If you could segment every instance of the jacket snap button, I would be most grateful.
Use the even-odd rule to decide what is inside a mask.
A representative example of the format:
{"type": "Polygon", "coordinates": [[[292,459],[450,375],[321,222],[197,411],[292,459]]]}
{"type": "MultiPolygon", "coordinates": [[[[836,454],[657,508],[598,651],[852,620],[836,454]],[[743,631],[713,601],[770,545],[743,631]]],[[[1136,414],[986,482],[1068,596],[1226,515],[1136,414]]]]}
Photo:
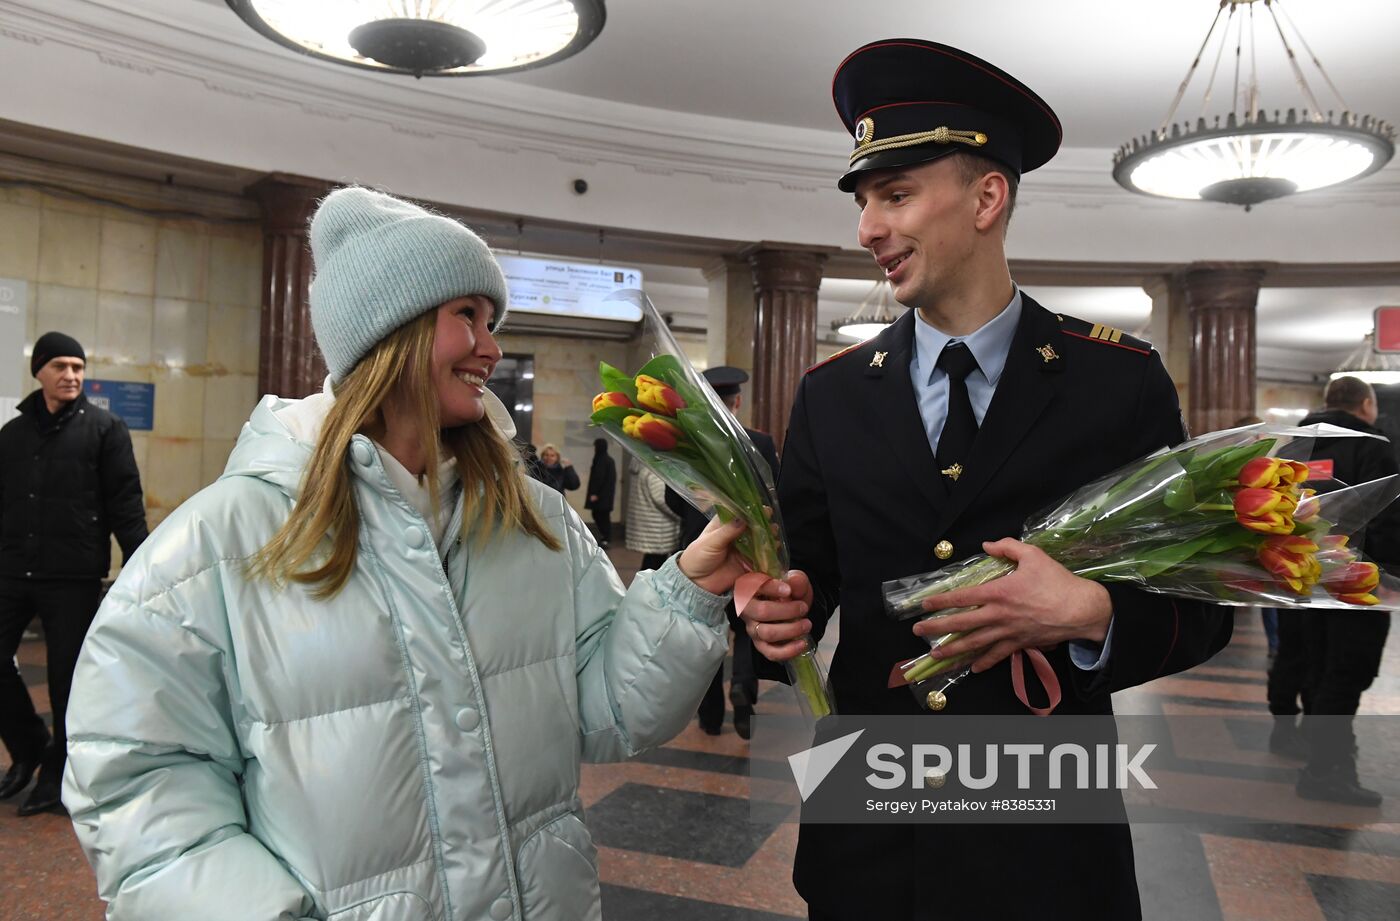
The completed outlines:
{"type": "Polygon", "coordinates": [[[425,535],[421,528],[415,526],[411,526],[405,530],[405,539],[408,545],[413,549],[417,549],[423,546],[425,539],[425,535]]]}
{"type": "Polygon", "coordinates": [[[356,442],[351,450],[355,461],[363,466],[369,466],[372,462],[372,450],[368,445],[361,442],[356,442]]]}
{"type": "Polygon", "coordinates": [[[502,897],[493,902],[489,911],[490,917],[496,921],[504,921],[512,915],[512,904],[509,898],[502,897]]]}
{"type": "Polygon", "coordinates": [[[476,710],[468,707],[458,711],[455,718],[456,725],[463,731],[472,731],[479,725],[480,719],[476,710]]]}

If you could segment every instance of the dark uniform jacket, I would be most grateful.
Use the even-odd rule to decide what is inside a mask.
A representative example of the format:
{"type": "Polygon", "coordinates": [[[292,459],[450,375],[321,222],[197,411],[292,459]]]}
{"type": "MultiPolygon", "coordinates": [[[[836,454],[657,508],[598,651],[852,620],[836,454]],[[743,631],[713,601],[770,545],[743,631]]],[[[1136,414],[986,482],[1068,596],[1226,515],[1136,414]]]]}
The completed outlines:
{"type": "MultiPolygon", "coordinates": [[[[1390,442],[1369,438],[1318,439],[1311,456],[1312,460],[1329,459],[1333,461],[1333,477],[1342,484],[1352,486],[1400,472],[1394,447],[1390,442]]],[[[1393,503],[1368,524],[1362,549],[1366,555],[1393,572],[1400,572],[1400,501],[1393,503]]],[[[1302,420],[1301,425],[1324,423],[1384,437],[1383,431],[1345,410],[1334,409],[1313,412],[1302,420]]]]}
{"type": "MultiPolygon", "coordinates": [[[[779,494],[794,567],[810,575],[816,597],[810,616],[819,635],[838,604],[842,632],[829,674],[837,711],[846,714],[912,714],[935,726],[939,715],[921,711],[909,689],[886,687],[892,664],[927,651],[927,643],[884,613],[880,588],[884,580],[930,571],[981,551],[980,542],[1019,535],[1027,518],[1094,478],[1184,438],[1176,392],[1158,357],[1140,340],[1047,311],[1027,296],[1004,369],[962,477],[949,490],[934,461],[910,378],[914,314],[908,312],[878,336],[808,371],[799,387],[784,448],[779,494]],[[949,560],[939,560],[933,548],[944,539],[955,547],[949,560]]],[[[1129,829],[1123,825],[802,825],[793,876],[798,890],[818,911],[843,919],[1134,919],[1140,915],[1129,829]]],[[[1065,692],[1056,714],[1111,714],[1110,693],[1200,664],[1229,642],[1232,621],[1216,606],[1159,596],[1109,583],[1115,616],[1109,662],[1097,673],[1075,668],[1064,645],[1047,653],[1065,692]]],[[[950,691],[947,714],[1022,714],[1005,661],[950,691]]],[[[781,668],[759,661],[761,677],[781,678],[781,668]]]]}
{"type": "Polygon", "coordinates": [[[83,394],[54,416],[46,412],[41,391],[35,391],[19,404],[20,415],[0,428],[0,576],[41,579],[105,578],[110,568],[110,538],[114,533],[127,560],[147,535],[142,489],[127,427],[121,419],[89,403],[83,394]]]}

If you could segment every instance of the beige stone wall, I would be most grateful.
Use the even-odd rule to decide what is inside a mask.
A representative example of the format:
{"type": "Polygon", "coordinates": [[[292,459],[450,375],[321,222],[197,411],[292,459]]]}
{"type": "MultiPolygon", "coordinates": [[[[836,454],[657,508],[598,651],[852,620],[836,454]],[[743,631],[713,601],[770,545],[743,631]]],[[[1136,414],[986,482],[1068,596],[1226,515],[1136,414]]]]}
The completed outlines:
{"type": "Polygon", "coordinates": [[[1298,409],[1316,410],[1323,405],[1324,384],[1309,385],[1277,382],[1261,381],[1256,384],[1256,412],[1264,422],[1284,424],[1296,423],[1302,416],[1297,413],[1298,409]],[[1270,413],[1269,409],[1294,410],[1290,413],[1270,413]]]}
{"type": "MultiPolygon", "coordinates": [[[[530,440],[537,445],[554,443],[575,466],[582,482],[580,489],[566,494],[571,505],[590,521],[592,515],[583,511],[589,466],[593,455],[592,441],[601,434],[589,427],[591,399],[599,390],[598,365],[601,360],[625,370],[634,370],[647,360],[640,341],[624,342],[510,333],[509,319],[498,340],[503,353],[533,357],[535,362],[533,431],[530,440]]],[[[706,342],[704,336],[687,334],[676,337],[688,358],[699,368],[705,368],[706,342]]],[[[618,490],[612,515],[615,522],[624,520],[625,470],[621,449],[614,445],[609,448],[619,470],[618,490]]]]}
{"type": "Polygon", "coordinates": [[[24,189],[0,190],[0,275],[30,282],[26,355],[38,334],[56,329],[78,338],[88,354],[87,377],[155,383],[154,430],[132,433],[150,524],[155,526],[175,507],[219,475],[240,429],[256,401],[261,270],[261,230],[255,225],[188,220],[164,220],[113,206],[79,202],[24,189]]]}

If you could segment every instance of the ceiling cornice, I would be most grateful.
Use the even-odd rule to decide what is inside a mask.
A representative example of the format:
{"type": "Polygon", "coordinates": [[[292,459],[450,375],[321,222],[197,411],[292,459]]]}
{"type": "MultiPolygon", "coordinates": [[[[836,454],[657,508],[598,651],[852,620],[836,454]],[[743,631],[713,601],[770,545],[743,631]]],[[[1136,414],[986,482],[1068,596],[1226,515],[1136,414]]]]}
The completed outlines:
{"type": "MultiPolygon", "coordinates": [[[[280,49],[246,29],[225,8],[209,3],[162,3],[157,0],[66,0],[43,3],[0,0],[0,37],[39,46],[50,41],[90,53],[104,65],[148,76],[169,75],[195,83],[205,91],[335,122],[356,122],[413,138],[469,143],[500,153],[538,152],[581,167],[615,163],[648,175],[689,174],[727,185],[770,184],[792,193],[829,193],[851,143],[844,133],[742,121],[626,104],[489,78],[466,81],[413,81],[337,67],[280,49]]],[[[1051,164],[1024,178],[1022,207],[1050,204],[1081,208],[1132,207],[1150,215],[1182,208],[1182,203],[1144,199],[1124,191],[1111,180],[1111,150],[1066,147],[1051,164]]],[[[1400,166],[1394,165],[1359,183],[1292,199],[1300,207],[1354,206],[1388,208],[1400,205],[1400,166]]]]}

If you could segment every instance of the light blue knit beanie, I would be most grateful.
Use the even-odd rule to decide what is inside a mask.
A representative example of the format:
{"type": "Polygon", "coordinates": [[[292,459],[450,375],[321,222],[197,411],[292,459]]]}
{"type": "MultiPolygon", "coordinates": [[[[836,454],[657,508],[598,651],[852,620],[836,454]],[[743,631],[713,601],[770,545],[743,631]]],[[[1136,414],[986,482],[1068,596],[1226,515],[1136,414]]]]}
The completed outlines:
{"type": "Polygon", "coordinates": [[[347,187],[334,191],[324,199],[310,222],[310,242],[316,271],[309,290],[310,314],[315,336],[333,381],[339,383],[374,345],[403,324],[451,300],[468,295],[483,295],[495,302],[497,326],[504,318],[508,303],[507,283],[500,267],[482,239],[459,222],[394,197],[360,187],[347,187]]]}

